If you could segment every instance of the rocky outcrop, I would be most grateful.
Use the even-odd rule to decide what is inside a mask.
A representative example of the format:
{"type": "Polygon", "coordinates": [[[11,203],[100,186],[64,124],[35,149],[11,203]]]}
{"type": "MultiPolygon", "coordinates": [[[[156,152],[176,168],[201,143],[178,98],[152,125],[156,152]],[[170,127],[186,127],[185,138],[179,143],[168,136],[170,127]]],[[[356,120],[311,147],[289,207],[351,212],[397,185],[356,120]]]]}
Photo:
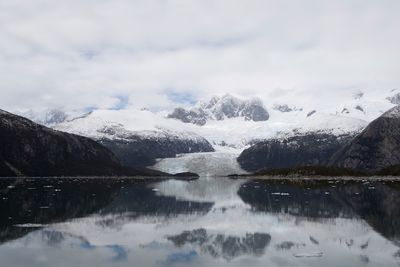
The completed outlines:
{"type": "Polygon", "coordinates": [[[22,117],[6,112],[0,111],[0,176],[74,176],[81,175],[85,176],[92,175],[112,175],[133,174],[119,164],[112,152],[94,141],[88,138],[56,131],[46,127],[42,126],[22,117]]]}
{"type": "Polygon", "coordinates": [[[353,136],[350,134],[337,136],[332,134],[318,133],[310,133],[303,135],[290,137],[283,139],[275,139],[263,141],[255,144],[242,152],[238,158],[238,161],[242,168],[248,171],[256,171],[262,169],[273,169],[290,168],[309,165],[316,166],[326,164],[333,154],[337,151],[344,145],[352,140],[353,136]]]}
{"type": "Polygon", "coordinates": [[[185,123],[191,123],[202,126],[206,124],[208,117],[206,113],[201,109],[196,108],[189,110],[187,110],[183,108],[175,108],[173,112],[167,116],[170,118],[177,119],[185,123]]]}
{"type": "Polygon", "coordinates": [[[186,123],[191,123],[199,125],[203,125],[207,123],[208,120],[223,120],[227,118],[231,118],[242,117],[246,120],[257,121],[265,121],[269,119],[269,114],[263,105],[262,101],[256,98],[248,100],[242,100],[228,94],[221,97],[214,97],[208,102],[199,104],[198,107],[188,110],[181,108],[176,108],[172,113],[168,115],[168,118],[178,119],[186,123]]]}
{"type": "Polygon", "coordinates": [[[315,110],[313,110],[307,113],[307,117],[311,117],[313,115],[318,111],[315,110]]]}
{"type": "Polygon", "coordinates": [[[398,94],[395,94],[386,98],[389,102],[393,104],[398,105],[400,104],[400,93],[396,93],[398,94]]]}
{"type": "Polygon", "coordinates": [[[400,165],[400,106],[397,106],[385,113],[380,117],[368,125],[366,129],[353,140],[334,155],[328,165],[343,168],[348,168],[371,172],[375,172],[396,165],[400,165]]]}
{"type": "Polygon", "coordinates": [[[273,109],[279,111],[283,113],[286,113],[296,111],[301,111],[304,109],[295,107],[290,107],[286,104],[275,104],[273,107],[273,109]]]}

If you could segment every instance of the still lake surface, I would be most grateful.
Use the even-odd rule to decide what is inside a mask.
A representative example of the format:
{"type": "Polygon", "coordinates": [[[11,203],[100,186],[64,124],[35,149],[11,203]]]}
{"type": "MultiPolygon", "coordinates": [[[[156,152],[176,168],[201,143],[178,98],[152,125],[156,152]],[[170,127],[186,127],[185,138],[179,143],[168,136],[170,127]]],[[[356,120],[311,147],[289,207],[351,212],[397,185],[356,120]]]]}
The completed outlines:
{"type": "Polygon", "coordinates": [[[118,179],[85,179],[0,179],[0,266],[66,266],[136,266],[140,267],[167,266],[357,266],[400,266],[400,183],[395,180],[280,180],[238,180],[202,177],[197,181],[118,179]]]}

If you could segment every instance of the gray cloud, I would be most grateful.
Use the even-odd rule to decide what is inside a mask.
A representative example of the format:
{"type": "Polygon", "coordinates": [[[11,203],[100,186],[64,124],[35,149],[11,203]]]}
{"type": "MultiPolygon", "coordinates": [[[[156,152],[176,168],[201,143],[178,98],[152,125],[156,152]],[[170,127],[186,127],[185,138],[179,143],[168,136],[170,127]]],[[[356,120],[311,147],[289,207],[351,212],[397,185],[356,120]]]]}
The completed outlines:
{"type": "Polygon", "coordinates": [[[38,0],[2,0],[0,4],[0,89],[2,93],[0,107],[11,110],[27,108],[57,107],[64,106],[69,109],[90,107],[111,108],[119,105],[121,95],[133,106],[170,107],[177,99],[167,92],[170,88],[174,94],[206,98],[215,93],[229,92],[241,95],[257,95],[268,101],[285,97],[291,101],[321,101],[321,92],[330,100],[357,89],[373,92],[398,87],[400,66],[400,34],[399,1],[376,1],[354,0],[325,1],[205,0],[190,1],[158,0],[135,1],[121,0],[70,0],[66,1],[38,0]],[[277,94],[278,90],[292,93],[277,94]]]}

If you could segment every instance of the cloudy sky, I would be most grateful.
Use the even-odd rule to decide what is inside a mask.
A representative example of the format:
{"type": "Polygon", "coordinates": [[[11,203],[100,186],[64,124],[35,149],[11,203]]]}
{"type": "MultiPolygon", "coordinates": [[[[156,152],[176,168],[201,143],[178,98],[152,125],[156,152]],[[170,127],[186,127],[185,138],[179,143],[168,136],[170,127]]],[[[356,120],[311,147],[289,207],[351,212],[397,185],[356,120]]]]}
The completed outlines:
{"type": "Polygon", "coordinates": [[[214,94],[230,93],[245,96],[259,96],[267,102],[306,97],[318,102],[324,95],[328,100],[335,96],[348,94],[356,90],[375,93],[400,87],[400,0],[334,0],[297,1],[239,0],[63,0],[0,0],[0,108],[9,110],[63,107],[70,109],[99,108],[123,108],[127,106],[166,108],[179,104],[189,105],[200,99],[205,99],[214,94]]]}

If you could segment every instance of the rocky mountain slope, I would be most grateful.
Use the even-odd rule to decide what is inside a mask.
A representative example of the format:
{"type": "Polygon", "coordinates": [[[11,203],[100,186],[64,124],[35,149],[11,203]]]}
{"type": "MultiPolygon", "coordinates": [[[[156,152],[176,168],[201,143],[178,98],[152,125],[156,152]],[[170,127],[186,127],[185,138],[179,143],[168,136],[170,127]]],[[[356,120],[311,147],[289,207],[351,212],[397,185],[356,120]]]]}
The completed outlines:
{"type": "Polygon", "coordinates": [[[56,131],[46,127],[37,124],[27,119],[4,111],[0,111],[0,176],[76,176],[80,175],[84,176],[93,175],[103,176],[114,175],[135,174],[120,165],[114,155],[108,149],[88,138],[56,131]]]}
{"type": "Polygon", "coordinates": [[[354,138],[354,134],[348,134],[336,136],[337,135],[316,132],[303,135],[292,136],[284,139],[272,139],[259,142],[244,150],[237,159],[241,167],[246,170],[252,172],[263,169],[269,169],[292,168],[302,166],[316,166],[325,165],[336,151],[349,142],[354,138]]]}
{"type": "Polygon", "coordinates": [[[388,111],[372,122],[360,133],[356,135],[355,134],[339,135],[311,133],[304,135],[300,135],[282,139],[273,139],[259,142],[242,152],[238,158],[238,161],[242,168],[251,171],[256,171],[262,169],[268,169],[291,168],[302,166],[326,166],[347,169],[352,169],[365,172],[374,173],[381,171],[388,174],[397,174],[400,164],[400,106],[396,106],[388,111]]]}
{"type": "Polygon", "coordinates": [[[335,154],[330,161],[330,165],[333,166],[376,172],[388,167],[400,164],[400,106],[396,106],[385,113],[380,117],[369,124],[367,128],[351,142],[335,154]]]}

